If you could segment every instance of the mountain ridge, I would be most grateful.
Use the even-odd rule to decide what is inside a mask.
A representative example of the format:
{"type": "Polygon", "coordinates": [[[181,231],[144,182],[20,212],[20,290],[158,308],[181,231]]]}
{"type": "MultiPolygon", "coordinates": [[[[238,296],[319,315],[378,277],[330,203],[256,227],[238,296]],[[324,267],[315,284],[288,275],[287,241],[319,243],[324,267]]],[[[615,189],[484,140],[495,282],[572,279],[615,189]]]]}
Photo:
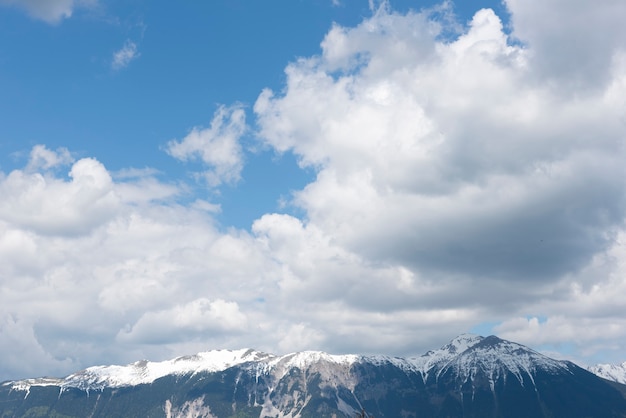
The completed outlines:
{"type": "Polygon", "coordinates": [[[209,351],[159,362],[143,360],[123,366],[93,366],[60,379],[39,378],[5,382],[0,385],[0,416],[112,416],[128,416],[130,407],[136,416],[197,417],[352,417],[363,409],[378,417],[412,416],[416,417],[512,417],[557,416],[579,417],[626,417],[626,385],[608,382],[568,361],[555,360],[522,345],[493,336],[484,337],[471,334],[462,334],[440,348],[416,357],[367,356],[350,354],[335,355],[317,351],[305,351],[279,356],[250,349],[209,351]]]}
{"type": "MultiPolygon", "coordinates": [[[[554,360],[519,344],[500,339],[495,336],[484,337],[473,334],[461,334],[439,349],[429,351],[421,356],[403,357],[380,355],[332,354],[321,351],[310,350],[277,355],[248,348],[232,350],[226,349],[212,350],[191,355],[180,356],[173,359],[156,362],[143,359],[126,365],[106,365],[92,366],[69,375],[64,378],[32,378],[6,382],[2,384],[13,383],[15,389],[32,386],[52,386],[69,387],[86,390],[98,390],[104,387],[120,387],[151,383],[156,379],[169,375],[180,375],[204,372],[221,372],[231,367],[248,363],[260,363],[262,368],[269,370],[275,368],[303,368],[312,363],[323,361],[339,364],[350,365],[358,362],[363,363],[379,364],[387,362],[401,368],[421,373],[425,380],[428,376],[430,371],[445,364],[449,365],[453,360],[467,351],[495,341],[509,350],[513,347],[518,350],[531,352],[545,364],[558,368],[563,361],[554,360]]],[[[500,357],[501,362],[505,353],[510,367],[520,368],[507,352],[495,352],[493,358],[500,357]]],[[[461,369],[462,365],[458,364],[454,366],[461,369]]]]}

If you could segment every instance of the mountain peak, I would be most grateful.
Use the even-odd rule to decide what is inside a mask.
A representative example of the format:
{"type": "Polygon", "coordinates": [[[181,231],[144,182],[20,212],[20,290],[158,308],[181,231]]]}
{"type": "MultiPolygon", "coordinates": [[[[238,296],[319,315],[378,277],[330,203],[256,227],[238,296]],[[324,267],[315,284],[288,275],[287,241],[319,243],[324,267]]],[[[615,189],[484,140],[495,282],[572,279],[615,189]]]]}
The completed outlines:
{"type": "Polygon", "coordinates": [[[420,357],[409,359],[414,368],[421,372],[425,384],[430,378],[438,381],[441,376],[446,375],[462,383],[477,379],[489,382],[492,392],[496,382],[511,375],[523,385],[530,382],[534,386],[534,376],[539,370],[554,374],[568,371],[568,363],[551,359],[525,346],[492,335],[485,337],[473,334],[461,334],[439,349],[430,351],[420,357]],[[478,379],[479,375],[485,378],[478,379]]]}
{"type": "Polygon", "coordinates": [[[481,338],[438,370],[437,378],[446,374],[453,374],[458,382],[469,382],[481,381],[489,383],[491,391],[495,391],[495,385],[500,381],[504,383],[509,375],[518,381],[521,386],[528,384],[535,386],[535,376],[539,373],[558,374],[569,373],[569,363],[552,359],[520,344],[502,339],[492,335],[487,337],[481,338]]]}
{"type": "Polygon", "coordinates": [[[626,362],[619,364],[597,364],[597,365],[588,367],[587,370],[605,379],[614,381],[619,383],[626,384],[626,362]]]}
{"type": "Polygon", "coordinates": [[[485,337],[478,335],[469,333],[465,333],[458,336],[452,340],[446,345],[441,348],[446,350],[452,354],[459,354],[479,343],[483,341],[488,338],[494,337],[485,337]]]}
{"type": "Polygon", "coordinates": [[[467,333],[468,334],[461,334],[439,349],[429,351],[422,356],[409,359],[409,360],[417,369],[421,371],[425,378],[426,378],[430,370],[437,367],[437,368],[448,363],[457,356],[479,343],[485,338],[481,336],[467,333]]]}

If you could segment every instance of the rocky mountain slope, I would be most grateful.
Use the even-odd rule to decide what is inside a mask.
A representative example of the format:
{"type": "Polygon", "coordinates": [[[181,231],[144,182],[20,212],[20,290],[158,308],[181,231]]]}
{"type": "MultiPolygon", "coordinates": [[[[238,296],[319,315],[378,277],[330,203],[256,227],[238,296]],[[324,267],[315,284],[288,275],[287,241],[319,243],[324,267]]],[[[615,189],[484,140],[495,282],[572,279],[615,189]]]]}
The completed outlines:
{"type": "Polygon", "coordinates": [[[401,358],[382,356],[332,355],[320,352],[303,352],[280,356],[250,350],[212,351],[161,362],[140,361],[126,366],[99,366],[89,368],[61,379],[44,378],[7,382],[0,385],[0,417],[130,417],[353,417],[363,410],[372,416],[381,417],[626,417],[626,386],[607,381],[571,363],[551,359],[521,345],[492,336],[461,335],[439,349],[414,358],[401,358]]]}

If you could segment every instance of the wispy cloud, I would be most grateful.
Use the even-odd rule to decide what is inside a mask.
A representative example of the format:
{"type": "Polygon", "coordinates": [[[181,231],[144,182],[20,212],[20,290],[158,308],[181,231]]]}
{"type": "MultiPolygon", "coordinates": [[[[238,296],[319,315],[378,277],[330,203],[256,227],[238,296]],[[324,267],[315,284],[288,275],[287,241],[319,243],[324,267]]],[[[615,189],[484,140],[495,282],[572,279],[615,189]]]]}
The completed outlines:
{"type": "Polygon", "coordinates": [[[69,151],[65,148],[60,148],[55,151],[49,149],[44,145],[37,145],[31,150],[30,159],[27,168],[28,171],[45,170],[60,166],[67,165],[73,162],[73,159],[69,151]]]}
{"type": "Polygon", "coordinates": [[[118,70],[122,69],[126,67],[134,60],[140,56],[137,45],[136,43],[130,40],[126,40],[122,48],[114,53],[112,61],[111,66],[114,70],[118,70]]]}
{"type": "Polygon", "coordinates": [[[94,6],[98,0],[0,0],[0,5],[13,6],[24,10],[32,17],[53,24],[58,23],[64,19],[71,17],[74,11],[78,7],[94,6]]]}

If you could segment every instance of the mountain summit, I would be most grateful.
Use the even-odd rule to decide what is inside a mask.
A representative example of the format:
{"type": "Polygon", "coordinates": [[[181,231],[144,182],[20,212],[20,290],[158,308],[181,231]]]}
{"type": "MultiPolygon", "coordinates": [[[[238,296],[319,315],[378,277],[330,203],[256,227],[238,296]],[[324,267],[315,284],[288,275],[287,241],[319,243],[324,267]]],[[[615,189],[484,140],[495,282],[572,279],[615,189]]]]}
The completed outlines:
{"type": "Polygon", "coordinates": [[[586,368],[591,372],[595,374],[608,380],[611,380],[619,383],[626,384],[626,362],[619,364],[600,364],[586,368]]]}
{"type": "Polygon", "coordinates": [[[378,417],[626,417],[626,386],[604,380],[570,362],[553,360],[522,345],[493,336],[485,337],[463,334],[437,350],[430,351],[420,357],[406,358],[383,356],[335,355],[311,351],[278,356],[247,349],[211,351],[160,362],[139,361],[125,366],[103,366],[91,367],[61,379],[30,379],[3,383],[0,387],[0,416],[21,417],[59,416],[70,417],[115,417],[136,416],[169,417],[353,417],[362,412],[378,417]]]}
{"type": "Polygon", "coordinates": [[[467,334],[458,337],[437,351],[431,351],[421,357],[411,360],[423,374],[425,383],[430,381],[436,384],[440,379],[452,379],[456,381],[462,386],[476,387],[487,382],[491,391],[495,391],[495,386],[499,381],[503,383],[510,377],[515,378],[521,386],[528,384],[535,387],[534,376],[540,373],[547,373],[553,375],[568,373],[571,363],[554,360],[519,344],[501,339],[494,336],[484,337],[467,334]]]}

